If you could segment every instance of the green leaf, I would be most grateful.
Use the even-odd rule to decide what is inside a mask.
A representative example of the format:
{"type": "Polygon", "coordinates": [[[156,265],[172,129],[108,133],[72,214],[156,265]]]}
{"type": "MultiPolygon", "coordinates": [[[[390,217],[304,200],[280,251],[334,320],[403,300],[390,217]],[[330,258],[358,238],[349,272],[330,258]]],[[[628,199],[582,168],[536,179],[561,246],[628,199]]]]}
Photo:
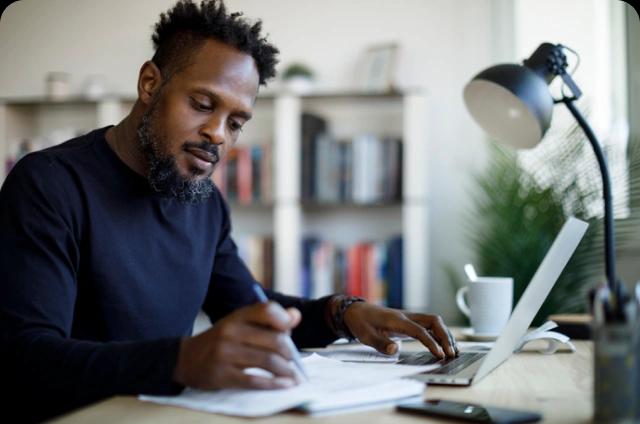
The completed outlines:
{"type": "MultiPolygon", "coordinates": [[[[540,325],[551,313],[574,313],[587,311],[588,291],[604,280],[603,224],[600,213],[592,217],[594,207],[601,207],[602,185],[599,170],[590,147],[586,142],[581,129],[576,124],[565,136],[543,141],[535,150],[517,154],[496,144],[490,145],[490,162],[485,174],[475,176],[476,190],[472,195],[474,210],[467,219],[472,225],[465,225],[466,232],[477,254],[476,266],[481,275],[514,277],[514,306],[519,299],[568,216],[572,215],[589,222],[590,226],[581,243],[534,320],[534,325],[540,325]]],[[[617,240],[619,247],[638,233],[640,198],[640,146],[636,141],[629,155],[631,217],[617,222],[617,240]]]]}

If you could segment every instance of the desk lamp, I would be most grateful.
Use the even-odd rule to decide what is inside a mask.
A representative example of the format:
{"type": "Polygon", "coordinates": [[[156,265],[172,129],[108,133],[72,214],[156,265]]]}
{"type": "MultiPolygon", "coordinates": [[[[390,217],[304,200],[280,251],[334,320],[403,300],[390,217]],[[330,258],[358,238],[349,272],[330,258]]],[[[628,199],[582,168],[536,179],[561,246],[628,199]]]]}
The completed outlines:
{"type": "Polygon", "coordinates": [[[490,67],[477,74],[464,88],[464,98],[467,108],[474,119],[489,135],[498,141],[516,148],[531,148],[541,140],[550,125],[553,106],[561,102],[568,108],[587,137],[595,153],[603,181],[606,277],[609,290],[614,297],[617,313],[624,301],[623,284],[616,279],[615,260],[614,223],[612,205],[611,182],[605,158],[596,136],[574,103],[581,96],[582,92],[566,70],[568,65],[565,50],[576,52],[560,44],[542,43],[523,64],[502,64],[490,67]],[[553,99],[547,87],[556,76],[560,76],[572,95],[568,96],[563,92],[561,99],[553,99]]]}

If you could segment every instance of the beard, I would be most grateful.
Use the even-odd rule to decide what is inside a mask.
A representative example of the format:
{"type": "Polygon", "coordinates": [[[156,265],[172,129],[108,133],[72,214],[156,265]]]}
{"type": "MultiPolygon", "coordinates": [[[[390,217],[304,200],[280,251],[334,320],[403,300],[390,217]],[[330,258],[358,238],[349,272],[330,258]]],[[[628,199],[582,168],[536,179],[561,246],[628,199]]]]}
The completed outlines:
{"type": "MultiPolygon", "coordinates": [[[[175,157],[169,153],[165,153],[169,143],[166,137],[158,135],[154,130],[157,122],[156,111],[156,102],[153,102],[148,111],[142,116],[141,123],[137,131],[139,146],[145,158],[148,168],[147,179],[151,187],[155,192],[176,198],[183,203],[200,203],[209,198],[214,190],[214,184],[210,178],[210,174],[203,177],[200,171],[195,169],[190,170],[191,175],[185,176],[181,175],[178,169],[175,157]]],[[[186,142],[183,147],[195,147],[211,153],[218,162],[219,155],[217,146],[205,141],[199,142],[186,142]]]]}

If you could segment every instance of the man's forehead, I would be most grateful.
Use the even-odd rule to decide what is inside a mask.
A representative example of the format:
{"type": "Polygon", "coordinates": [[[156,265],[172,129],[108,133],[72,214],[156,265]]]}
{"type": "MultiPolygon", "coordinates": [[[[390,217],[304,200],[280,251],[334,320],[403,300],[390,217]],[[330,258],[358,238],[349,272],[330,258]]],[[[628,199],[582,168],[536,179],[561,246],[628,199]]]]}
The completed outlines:
{"type": "Polygon", "coordinates": [[[249,88],[251,92],[256,92],[259,84],[259,75],[255,61],[252,56],[233,47],[216,40],[206,40],[193,54],[184,70],[184,76],[201,82],[212,81],[234,85],[245,87],[249,88]]]}

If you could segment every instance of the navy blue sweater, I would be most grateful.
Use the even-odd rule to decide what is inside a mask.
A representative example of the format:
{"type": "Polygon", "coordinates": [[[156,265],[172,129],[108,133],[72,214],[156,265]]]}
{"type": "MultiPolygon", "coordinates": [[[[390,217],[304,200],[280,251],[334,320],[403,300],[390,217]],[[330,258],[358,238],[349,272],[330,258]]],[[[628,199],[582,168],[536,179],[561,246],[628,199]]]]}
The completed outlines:
{"type": "MultiPolygon", "coordinates": [[[[52,148],[26,156],[13,169],[0,191],[0,373],[4,395],[0,397],[5,405],[2,414],[19,413],[24,420],[42,419],[115,394],[175,394],[183,388],[172,381],[181,337],[190,335],[197,312],[202,308],[214,322],[235,309],[256,302],[251,286],[255,281],[239,257],[230,233],[231,228],[228,208],[217,190],[205,203],[186,204],[153,192],[145,179],[126,166],[109,147],[104,136],[107,128],[102,128],[52,148]]],[[[323,320],[326,300],[308,301],[268,291],[268,296],[285,306],[297,306],[304,319],[292,334],[298,346],[325,345],[335,338],[323,320]]]]}

